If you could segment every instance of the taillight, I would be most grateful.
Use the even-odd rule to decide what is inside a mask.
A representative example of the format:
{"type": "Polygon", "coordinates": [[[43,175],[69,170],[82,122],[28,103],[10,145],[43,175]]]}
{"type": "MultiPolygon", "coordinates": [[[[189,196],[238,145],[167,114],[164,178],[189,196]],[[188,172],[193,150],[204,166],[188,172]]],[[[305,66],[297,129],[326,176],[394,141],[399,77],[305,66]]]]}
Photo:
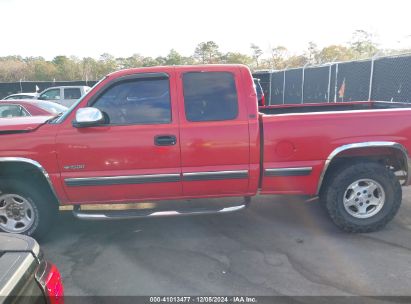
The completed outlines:
{"type": "Polygon", "coordinates": [[[63,304],[64,302],[64,289],[60,273],[56,266],[54,264],[50,264],[49,270],[45,284],[45,288],[51,304],[63,304]]]}
{"type": "Polygon", "coordinates": [[[44,291],[45,295],[48,299],[48,303],[53,304],[64,304],[64,289],[60,273],[58,269],[54,264],[47,262],[43,262],[41,263],[43,267],[39,268],[42,273],[38,280],[44,291]],[[41,271],[42,268],[45,272],[41,271]]]}

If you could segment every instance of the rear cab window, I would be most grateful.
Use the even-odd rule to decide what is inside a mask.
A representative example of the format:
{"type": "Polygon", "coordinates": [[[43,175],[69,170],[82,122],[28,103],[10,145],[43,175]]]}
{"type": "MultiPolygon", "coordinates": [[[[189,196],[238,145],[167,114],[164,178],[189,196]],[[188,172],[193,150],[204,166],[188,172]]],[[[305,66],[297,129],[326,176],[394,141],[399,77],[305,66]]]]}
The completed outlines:
{"type": "Polygon", "coordinates": [[[233,120],[237,118],[239,112],[237,91],[235,83],[235,78],[233,74],[229,72],[188,72],[183,74],[183,84],[184,104],[185,114],[187,121],[196,122],[233,120]]]}
{"type": "Polygon", "coordinates": [[[65,88],[64,91],[64,99],[77,99],[81,98],[81,89],[79,88],[65,88]]]}

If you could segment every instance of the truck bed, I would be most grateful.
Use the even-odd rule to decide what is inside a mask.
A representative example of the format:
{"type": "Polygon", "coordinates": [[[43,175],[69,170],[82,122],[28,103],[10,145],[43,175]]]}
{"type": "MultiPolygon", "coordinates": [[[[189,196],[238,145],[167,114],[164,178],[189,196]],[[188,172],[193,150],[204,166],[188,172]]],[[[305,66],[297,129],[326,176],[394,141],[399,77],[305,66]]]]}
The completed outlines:
{"type": "Polygon", "coordinates": [[[259,112],[265,114],[269,114],[273,115],[278,114],[307,113],[314,112],[343,111],[364,110],[386,109],[403,108],[411,108],[411,104],[407,103],[390,102],[372,101],[367,101],[365,102],[350,102],[328,103],[306,104],[277,105],[273,105],[259,108],[259,112]]]}
{"type": "MultiPolygon", "coordinates": [[[[409,149],[409,139],[411,135],[409,125],[409,120],[411,116],[411,104],[379,102],[362,102],[358,103],[346,103],[319,105],[309,105],[274,107],[267,107],[261,111],[267,115],[261,115],[261,121],[263,129],[263,168],[264,172],[261,189],[261,194],[280,193],[290,193],[312,195],[318,194],[318,184],[325,163],[333,151],[345,145],[356,143],[383,142],[393,142],[401,144],[405,149],[409,149]]],[[[367,156],[372,152],[367,151],[367,156]]]]}

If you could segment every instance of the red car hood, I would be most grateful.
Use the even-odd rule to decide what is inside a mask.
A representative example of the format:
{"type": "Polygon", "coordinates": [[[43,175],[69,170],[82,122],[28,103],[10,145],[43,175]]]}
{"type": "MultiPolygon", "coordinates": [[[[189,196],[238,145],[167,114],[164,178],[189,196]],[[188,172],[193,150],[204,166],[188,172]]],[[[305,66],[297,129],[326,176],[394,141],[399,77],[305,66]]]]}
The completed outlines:
{"type": "Polygon", "coordinates": [[[54,116],[31,116],[29,117],[22,117],[4,118],[0,118],[0,133],[27,132],[33,131],[42,125],[48,120],[54,116]]]}

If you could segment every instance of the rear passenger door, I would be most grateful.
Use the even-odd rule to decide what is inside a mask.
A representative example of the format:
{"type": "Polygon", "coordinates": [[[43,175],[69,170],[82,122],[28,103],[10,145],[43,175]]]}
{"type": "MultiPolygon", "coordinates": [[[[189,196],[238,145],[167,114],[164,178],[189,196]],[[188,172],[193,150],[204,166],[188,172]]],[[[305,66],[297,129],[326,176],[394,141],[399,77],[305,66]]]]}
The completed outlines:
{"type": "Polygon", "coordinates": [[[185,196],[207,196],[230,195],[235,196],[245,194],[248,188],[249,164],[249,140],[248,119],[245,107],[240,106],[238,88],[240,88],[240,75],[234,67],[232,71],[215,67],[213,71],[189,71],[179,70],[179,100],[181,151],[183,190],[185,196]]]}

